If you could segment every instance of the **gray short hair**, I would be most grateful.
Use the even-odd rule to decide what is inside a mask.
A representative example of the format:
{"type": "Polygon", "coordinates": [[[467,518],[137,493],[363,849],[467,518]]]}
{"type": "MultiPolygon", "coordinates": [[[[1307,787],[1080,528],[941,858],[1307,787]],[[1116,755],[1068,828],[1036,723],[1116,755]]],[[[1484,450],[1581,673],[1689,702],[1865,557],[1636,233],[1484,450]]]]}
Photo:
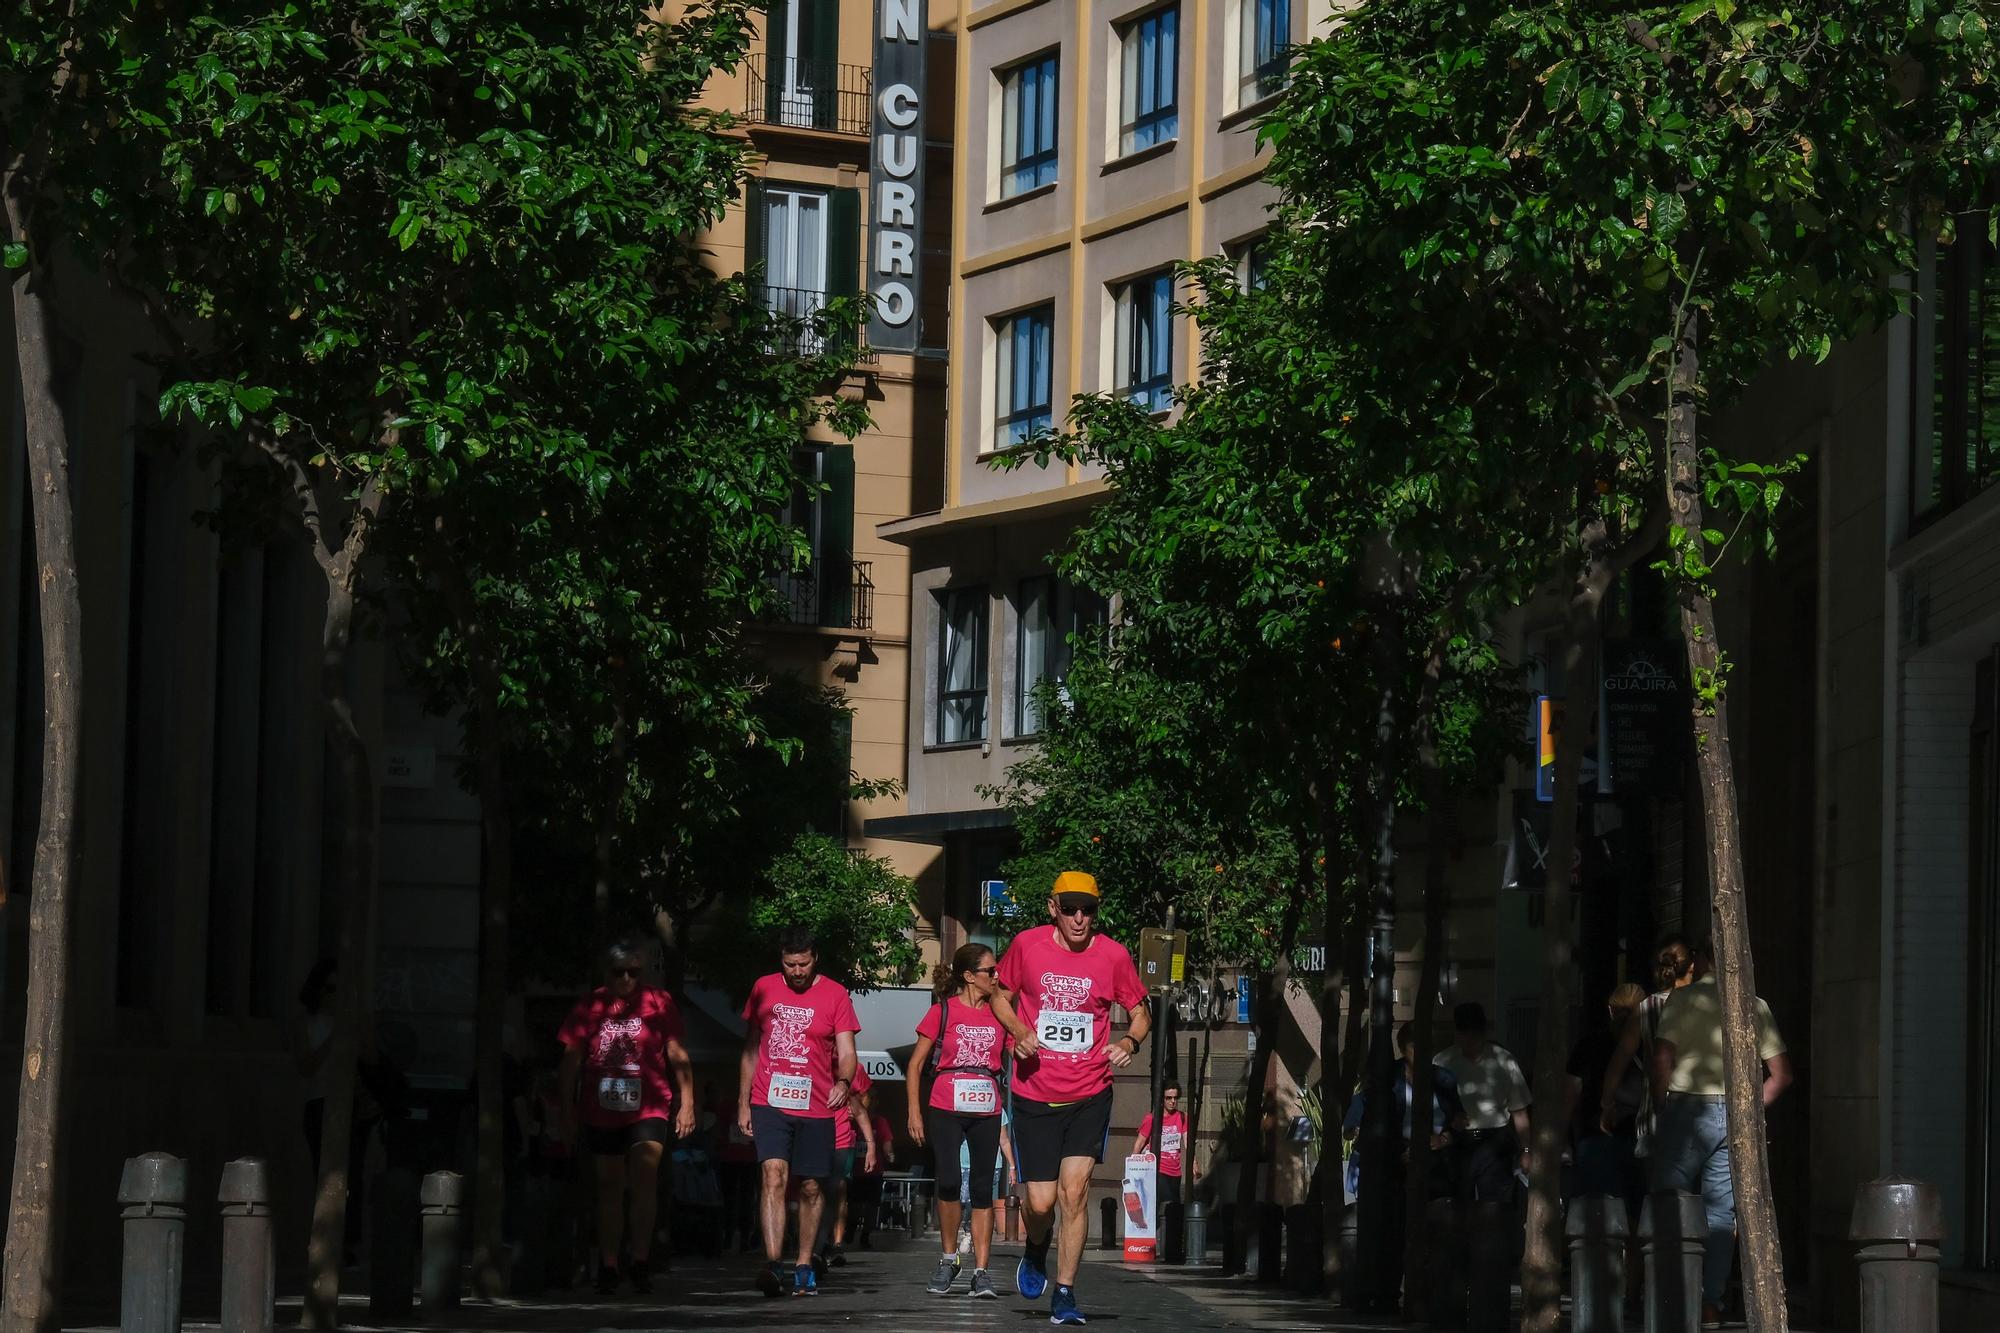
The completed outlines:
{"type": "Polygon", "coordinates": [[[650,943],[634,933],[617,937],[600,954],[601,969],[607,971],[618,962],[630,958],[639,960],[643,966],[650,963],[650,943]]]}

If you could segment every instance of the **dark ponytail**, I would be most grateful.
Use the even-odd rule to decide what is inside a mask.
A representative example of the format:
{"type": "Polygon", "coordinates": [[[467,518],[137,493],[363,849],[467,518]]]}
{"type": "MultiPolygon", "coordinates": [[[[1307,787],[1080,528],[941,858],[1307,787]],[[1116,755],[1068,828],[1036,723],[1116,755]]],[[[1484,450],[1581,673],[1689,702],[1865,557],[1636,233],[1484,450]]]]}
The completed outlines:
{"type": "Polygon", "coordinates": [[[932,970],[932,989],[937,1001],[942,1002],[961,990],[963,974],[976,968],[982,957],[992,952],[988,946],[975,942],[967,942],[955,951],[949,963],[936,965],[932,970]]]}

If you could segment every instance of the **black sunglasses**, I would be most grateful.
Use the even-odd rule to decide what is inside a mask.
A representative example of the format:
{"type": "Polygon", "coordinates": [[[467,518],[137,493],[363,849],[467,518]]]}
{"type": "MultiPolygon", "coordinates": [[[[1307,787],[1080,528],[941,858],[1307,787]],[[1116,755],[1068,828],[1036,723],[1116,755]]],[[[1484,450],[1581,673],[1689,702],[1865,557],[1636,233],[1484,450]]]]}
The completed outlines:
{"type": "Polygon", "coordinates": [[[988,967],[968,969],[969,972],[980,975],[997,975],[997,966],[988,966],[988,967]]]}
{"type": "Polygon", "coordinates": [[[609,975],[613,977],[632,978],[641,978],[644,972],[644,968],[616,968],[610,970],[609,975]]]}
{"type": "Polygon", "coordinates": [[[1057,911],[1061,916],[1080,915],[1091,919],[1098,915],[1098,906],[1094,902],[1067,907],[1057,904],[1057,911]]]}

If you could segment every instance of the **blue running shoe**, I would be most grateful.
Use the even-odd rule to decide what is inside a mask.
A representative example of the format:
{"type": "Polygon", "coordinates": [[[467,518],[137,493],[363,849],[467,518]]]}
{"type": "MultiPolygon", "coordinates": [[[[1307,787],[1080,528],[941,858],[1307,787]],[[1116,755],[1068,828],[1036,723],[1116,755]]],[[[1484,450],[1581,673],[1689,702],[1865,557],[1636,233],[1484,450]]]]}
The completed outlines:
{"type": "Polygon", "coordinates": [[[792,1296],[817,1296],[819,1292],[816,1275],[811,1265],[798,1265],[794,1271],[794,1282],[792,1296]]]}
{"type": "Polygon", "coordinates": [[[1051,1325],[1083,1325],[1087,1323],[1085,1316],[1078,1310],[1073,1287],[1057,1285],[1052,1295],[1050,1321],[1051,1325]]]}
{"type": "Polygon", "coordinates": [[[1038,1300],[1047,1288],[1048,1279],[1043,1267],[1025,1254],[1017,1265],[1015,1276],[1017,1291],[1023,1298],[1031,1301],[1038,1300]]]}

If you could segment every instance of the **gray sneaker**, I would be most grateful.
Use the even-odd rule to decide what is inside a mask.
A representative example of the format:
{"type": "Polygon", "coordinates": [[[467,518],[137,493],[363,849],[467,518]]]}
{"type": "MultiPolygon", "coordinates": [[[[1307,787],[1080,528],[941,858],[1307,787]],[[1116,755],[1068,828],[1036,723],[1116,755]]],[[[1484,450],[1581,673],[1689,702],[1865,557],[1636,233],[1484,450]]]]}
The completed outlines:
{"type": "Polygon", "coordinates": [[[940,1261],[936,1272],[927,1285],[927,1290],[930,1294],[939,1295],[948,1294],[960,1269],[960,1265],[955,1255],[945,1255],[940,1261]]]}
{"type": "Polygon", "coordinates": [[[998,1294],[986,1269],[976,1269],[971,1280],[969,1296],[975,1298],[988,1298],[997,1299],[998,1294]]]}

